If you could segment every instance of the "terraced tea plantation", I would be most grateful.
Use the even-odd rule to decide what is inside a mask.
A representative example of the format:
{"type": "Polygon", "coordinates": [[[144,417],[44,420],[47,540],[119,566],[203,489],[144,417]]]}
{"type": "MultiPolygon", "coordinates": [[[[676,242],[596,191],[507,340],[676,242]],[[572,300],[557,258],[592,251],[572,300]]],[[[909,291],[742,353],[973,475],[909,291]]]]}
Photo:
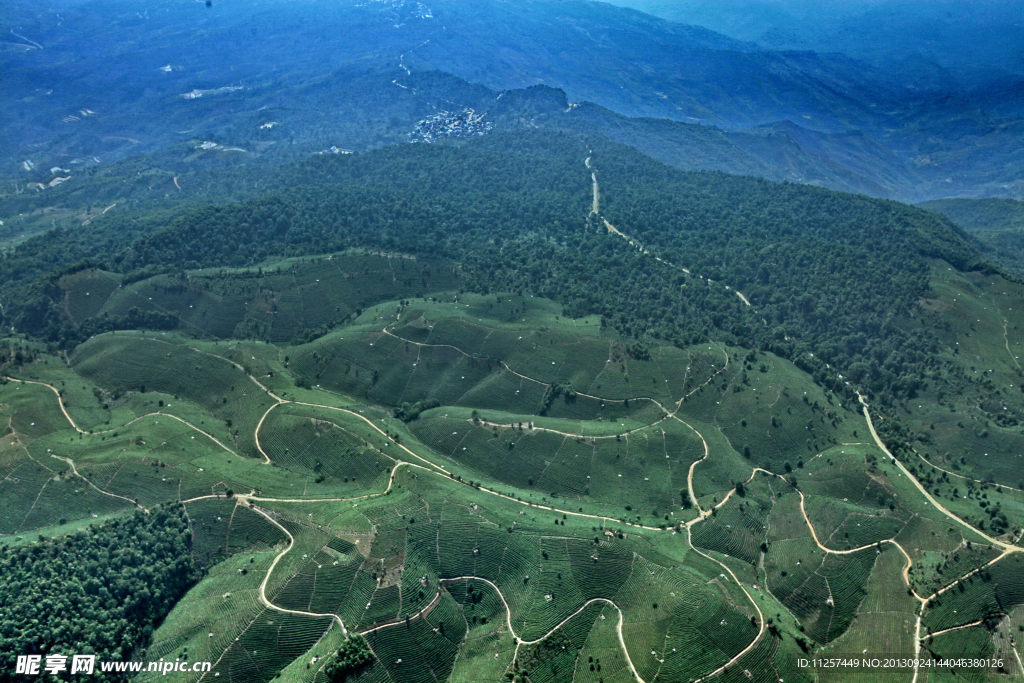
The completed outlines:
{"type": "MultiPolygon", "coordinates": [[[[70,316],[125,315],[134,307],[179,316],[182,330],[99,333],[65,356],[37,348],[29,360],[9,363],[0,391],[0,543],[10,548],[179,500],[189,515],[192,559],[206,574],[153,633],[143,659],[211,661],[211,673],[173,674],[184,680],[327,682],[340,648],[360,633],[371,656],[341,675],[365,682],[504,681],[565,682],[788,681],[841,680],[849,673],[800,665],[801,658],[892,657],[911,663],[867,674],[884,681],[1005,681],[1019,676],[1024,624],[1024,555],[1017,522],[976,523],[975,499],[1017,517],[1024,495],[1012,482],[993,483],[976,469],[947,473],[889,451],[876,432],[868,399],[850,403],[783,357],[713,342],[683,348],[620,338],[595,317],[569,318],[551,301],[512,293],[461,293],[458,266],[383,254],[347,252],[247,271],[192,272],[183,280],[167,274],[122,287],[104,271],[82,271],[61,279],[70,316]],[[968,654],[1002,664],[961,671],[919,663],[968,654]],[[259,327],[267,342],[232,339],[259,327]]],[[[946,428],[952,414],[934,425],[936,449],[950,460],[972,444],[946,428]]],[[[1013,466],[1005,449],[993,444],[992,474],[1013,466]]]]}

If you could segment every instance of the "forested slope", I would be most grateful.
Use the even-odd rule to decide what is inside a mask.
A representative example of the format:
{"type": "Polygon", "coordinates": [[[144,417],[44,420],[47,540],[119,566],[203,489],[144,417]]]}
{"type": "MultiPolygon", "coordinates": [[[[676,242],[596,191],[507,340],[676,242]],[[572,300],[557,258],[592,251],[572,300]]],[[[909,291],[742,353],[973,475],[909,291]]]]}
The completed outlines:
{"type": "MultiPolygon", "coordinates": [[[[201,577],[191,557],[191,535],[184,507],[172,506],[145,514],[140,512],[126,519],[112,521],[66,537],[50,540],[40,539],[36,545],[10,549],[3,545],[0,557],[0,643],[4,665],[0,680],[13,680],[16,655],[94,654],[100,662],[127,659],[137,647],[143,647],[179,598],[201,577]]],[[[108,680],[127,680],[129,676],[110,674],[108,680]]]]}
{"type": "MultiPolygon", "coordinates": [[[[357,246],[447,258],[460,264],[469,289],[516,291],[552,297],[571,315],[601,314],[607,324],[628,335],[689,344],[712,337],[798,359],[822,381],[831,375],[820,361],[838,367],[873,391],[912,396],[933,361],[934,343],[915,303],[926,293],[929,259],[942,259],[961,269],[983,268],[969,239],[950,223],[929,212],[894,203],[803,186],[708,172],[682,172],[604,139],[537,132],[492,135],[465,145],[405,145],[360,155],[315,157],[282,170],[273,184],[286,189],[245,202],[190,211],[112,251],[113,245],[124,242],[126,222],[156,227],[146,214],[27,242],[8,257],[5,319],[17,329],[52,341],[78,342],[84,333],[130,324],[113,320],[98,328],[65,316],[58,278],[45,271],[73,258],[126,276],[125,285],[151,274],[214,266],[253,266],[271,257],[313,255],[357,246]],[[593,213],[588,158],[600,185],[600,219],[593,213]],[[603,219],[638,241],[641,251],[608,232],[603,219]],[[750,306],[725,287],[744,292],[750,306]]],[[[176,315],[177,311],[152,309],[151,314],[176,315]]],[[[160,318],[148,326],[175,326],[160,318]]]]}

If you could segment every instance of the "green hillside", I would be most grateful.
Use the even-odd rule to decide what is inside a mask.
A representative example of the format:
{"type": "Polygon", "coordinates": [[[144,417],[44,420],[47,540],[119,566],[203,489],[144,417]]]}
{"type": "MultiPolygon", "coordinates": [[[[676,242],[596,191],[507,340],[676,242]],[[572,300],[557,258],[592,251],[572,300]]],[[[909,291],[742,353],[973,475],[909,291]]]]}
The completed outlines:
{"type": "Polygon", "coordinates": [[[947,199],[924,202],[919,206],[941,213],[974,234],[983,234],[990,231],[997,232],[1024,228],[1024,203],[1017,199],[947,199]]]}
{"type": "MultiPolygon", "coordinates": [[[[101,520],[151,520],[165,504],[183,505],[190,534],[183,554],[201,579],[168,599],[126,651],[134,658],[210,662],[214,678],[325,683],[339,671],[363,681],[815,680],[829,673],[797,664],[805,656],[987,654],[1014,672],[1021,605],[1024,484],[1021,479],[1023,285],[981,260],[965,232],[931,212],[885,201],[714,173],[684,173],[605,140],[542,133],[486,136],[469,144],[396,146],[365,154],[314,158],[281,171],[279,193],[181,212],[168,222],[143,211],[21,244],[4,259],[3,322],[10,331],[0,350],[0,540],[6,557],[34,556],[97,528],[101,520]]],[[[973,680],[1005,680],[996,667],[983,667],[973,680]]],[[[117,576],[103,577],[97,590],[117,590],[117,576]]],[[[913,665],[891,674],[894,681],[914,677],[913,665]]]]}
{"type": "MultiPolygon", "coordinates": [[[[645,680],[694,678],[728,664],[751,672],[787,669],[798,680],[807,675],[792,664],[804,648],[848,649],[871,624],[898,624],[897,608],[908,614],[886,647],[910,654],[915,612],[924,614],[920,635],[1015,611],[1013,547],[979,533],[951,516],[958,500],[939,484],[930,503],[903,469],[880,451],[857,404],[846,403],[782,357],[715,343],[682,348],[653,344],[641,348],[591,318],[566,318],[547,300],[505,294],[456,296],[452,291],[373,306],[326,336],[294,346],[191,340],[176,333],[101,335],[80,346],[66,364],[44,356],[17,373],[64,389],[61,400],[46,387],[14,381],[5,385],[9,415],[4,496],[12,507],[29,495],[64,517],[27,519],[10,533],[53,533],[93,516],[95,503],[66,504],[69,491],[43,476],[34,490],[24,473],[31,462],[69,458],[76,468],[57,475],[102,498],[150,506],[181,500],[192,522],[192,555],[209,573],[153,635],[152,653],[212,661],[222,674],[267,681],[275,670],[300,680],[318,680],[342,633],[363,632],[374,659],[361,676],[408,680],[436,675],[470,679],[484,671],[557,680],[568,674],[636,673],[645,680]],[[986,570],[993,597],[960,618],[937,592],[992,560],[986,570]],[[905,562],[912,562],[907,606],[870,607],[903,579],[905,562]],[[411,417],[406,405],[435,405],[411,417]]],[[[1017,520],[1020,492],[983,486],[1017,520]]],[[[908,460],[928,489],[934,471],[908,460]]]]}
{"type": "Polygon", "coordinates": [[[986,250],[988,257],[999,263],[1004,264],[1009,269],[1019,273],[1024,265],[1024,202],[1012,199],[993,199],[955,199],[935,200],[919,204],[924,208],[944,215],[976,237],[986,250]]]}
{"type": "Polygon", "coordinates": [[[969,241],[951,224],[929,213],[897,204],[810,188],[709,173],[683,173],[607,141],[539,133],[486,137],[468,146],[395,146],[364,155],[317,157],[281,172],[281,182],[295,189],[246,202],[192,211],[112,252],[112,231],[121,230],[129,218],[28,242],[11,253],[6,293],[14,302],[3,315],[18,330],[69,346],[103,330],[131,328],[174,329],[220,338],[240,335],[281,342],[306,330],[340,322],[353,310],[385,296],[400,297],[439,288],[503,291],[544,296],[559,302],[570,316],[601,315],[605,324],[628,336],[649,337],[685,345],[712,337],[797,359],[823,382],[830,364],[852,371],[857,364],[892,357],[864,386],[883,395],[910,396],[917,391],[935,339],[915,307],[927,290],[929,259],[942,259],[966,271],[983,267],[969,241]],[[278,256],[317,256],[352,247],[452,262],[418,272],[414,260],[397,259],[390,286],[383,261],[377,285],[348,282],[357,292],[339,293],[334,312],[305,314],[298,297],[317,296],[317,275],[335,271],[331,263],[303,267],[303,281],[290,282],[286,273],[262,273],[259,266],[278,256]],[[123,273],[121,287],[87,320],[73,317],[80,306],[69,273],[97,268],[123,273]],[[600,186],[599,213],[591,212],[592,174],[600,186]],[[257,268],[256,275],[224,271],[225,266],[257,268]],[[183,271],[206,267],[198,280],[183,271]]]}

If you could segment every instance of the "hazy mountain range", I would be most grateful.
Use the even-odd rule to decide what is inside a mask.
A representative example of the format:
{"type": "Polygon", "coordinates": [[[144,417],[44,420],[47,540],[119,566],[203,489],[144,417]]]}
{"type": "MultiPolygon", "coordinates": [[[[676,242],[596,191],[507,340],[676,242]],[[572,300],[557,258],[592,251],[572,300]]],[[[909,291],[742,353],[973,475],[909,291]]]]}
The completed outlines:
{"type": "Polygon", "coordinates": [[[869,679],[1002,683],[1021,674],[1024,621],[1024,201],[1019,22],[1010,3],[636,3],[655,14],[590,1],[462,1],[8,0],[0,17],[0,683],[83,652],[96,655],[100,680],[274,683],[677,683],[807,683],[848,679],[852,662],[869,679]]]}
{"type": "MultiPolygon", "coordinates": [[[[302,3],[268,1],[248,4],[160,2],[146,4],[104,0],[97,2],[15,3],[3,16],[0,149],[5,175],[26,180],[25,164],[46,169],[109,161],[140,151],[155,151],[188,139],[212,137],[226,146],[293,156],[334,144],[359,150],[401,138],[438,107],[479,107],[493,117],[498,106],[483,99],[451,99],[447,91],[427,92],[430,105],[389,110],[425,72],[441,71],[468,82],[455,91],[480,83],[495,93],[539,84],[563,90],[568,104],[592,103],[609,110],[596,125],[607,134],[685,168],[717,168],[908,200],[956,196],[1018,196],[1022,191],[1024,103],[1011,49],[996,69],[989,68],[997,50],[962,52],[959,73],[983,69],[989,78],[970,82],[960,76],[908,81],[904,62],[850,50],[851,57],[822,47],[844,48],[841,40],[796,51],[793,43],[753,43],[753,29],[707,21],[744,39],[598,2],[412,1],[343,2],[301,11],[302,3]],[[724,144],[729,164],[718,163],[724,144]],[[309,144],[280,151],[302,139],[309,144]],[[364,133],[352,131],[354,118],[364,133]]],[[[648,9],[675,18],[707,19],[711,12],[686,4],[649,3],[648,9]]],[[[728,14],[771,28],[770,5],[728,14]]],[[[859,27],[883,10],[874,4],[861,14],[831,9],[859,27]]],[[[994,4],[987,24],[995,32],[1010,30],[994,4]]],[[[955,36],[937,32],[935,51],[951,52],[955,36]]],[[[790,22],[800,35],[813,33],[805,13],[790,22]]],[[[529,116],[519,116],[519,125],[540,125],[529,116]]]]}

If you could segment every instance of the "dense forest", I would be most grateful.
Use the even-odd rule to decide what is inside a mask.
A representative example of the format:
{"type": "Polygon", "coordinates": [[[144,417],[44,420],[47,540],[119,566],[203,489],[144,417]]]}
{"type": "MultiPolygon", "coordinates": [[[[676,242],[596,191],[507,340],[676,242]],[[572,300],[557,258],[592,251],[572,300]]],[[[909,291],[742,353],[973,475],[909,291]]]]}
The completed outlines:
{"type": "Polygon", "coordinates": [[[5,258],[4,323],[37,338],[69,346],[97,332],[142,323],[151,328],[173,328],[173,315],[141,311],[121,319],[107,317],[75,325],[64,313],[60,275],[94,265],[123,275],[125,285],[152,274],[215,266],[251,266],[275,257],[313,255],[363,246],[445,258],[461,263],[471,290],[512,291],[549,297],[563,304],[566,315],[600,314],[606,325],[630,337],[660,339],[683,345],[711,339],[767,350],[795,360],[825,385],[849,393],[835,368],[869,391],[900,397],[913,397],[934,367],[935,339],[923,333],[916,302],[926,291],[929,259],[943,259],[961,269],[984,268],[967,235],[935,213],[888,201],[713,172],[681,172],[608,140],[539,132],[491,135],[468,144],[395,146],[360,155],[320,156],[281,169],[271,183],[279,192],[238,203],[197,209],[175,217],[124,214],[117,219],[28,241],[5,258]],[[591,215],[591,180],[585,159],[590,157],[601,187],[601,216],[591,215]],[[642,250],[606,230],[604,218],[640,243],[642,250]],[[748,307],[732,290],[742,291],[751,303],[748,307]]]}
{"type": "MultiPolygon", "coordinates": [[[[137,512],[130,517],[108,522],[68,536],[3,550],[0,554],[0,681],[18,680],[14,674],[17,655],[63,655],[96,654],[98,661],[121,661],[129,659],[134,649],[147,645],[152,633],[181,596],[198,580],[199,574],[191,559],[189,526],[183,505],[170,505],[147,513],[137,512]]],[[[127,680],[128,674],[97,674],[95,680],[127,680]]],[[[59,678],[69,678],[67,670],[59,678]]]]}
{"type": "MultiPolygon", "coordinates": [[[[944,262],[962,271],[993,272],[967,235],[947,219],[924,209],[816,188],[711,172],[682,172],[608,140],[547,132],[490,135],[470,142],[395,146],[364,154],[317,156],[278,170],[266,181],[275,191],[240,201],[180,210],[129,211],[29,240],[7,253],[0,265],[0,323],[52,350],[69,350],[92,335],[117,329],[182,330],[199,339],[253,338],[284,345],[311,342],[374,303],[399,300],[399,312],[414,298],[445,293],[517,294],[554,300],[553,318],[596,316],[605,332],[624,336],[619,350],[634,360],[653,361],[652,348],[712,342],[749,349],[746,366],[753,374],[757,349],[788,359],[852,411],[858,390],[867,393],[881,433],[894,454],[908,460],[924,439],[897,420],[897,407],[932,385],[955,392],[965,404],[997,390],[991,378],[969,376],[946,358],[941,323],[923,305],[937,264],[944,262]],[[298,315],[307,300],[313,310],[274,339],[253,308],[298,315]],[[199,292],[211,299],[235,301],[203,318],[189,315],[189,294],[199,292]],[[306,282],[308,298],[277,299],[282,280],[306,282]],[[314,286],[313,268],[331,271],[331,285],[314,286]],[[373,296],[400,288],[403,295],[384,300],[373,296]]],[[[0,553],[0,640],[10,673],[17,654],[94,653],[103,661],[137,657],[169,610],[198,578],[183,510],[176,506],[0,553]]],[[[323,674],[333,681],[359,676],[369,659],[363,642],[354,638],[330,655],[323,674]]],[[[578,395],[571,381],[552,381],[540,400],[541,416],[578,395]]],[[[399,399],[390,405],[394,418],[411,424],[441,401],[399,399]]],[[[1019,416],[991,399],[976,406],[1000,426],[1015,426],[1019,416]]],[[[286,374],[307,391],[316,379],[288,367],[290,350],[280,348],[286,374]]],[[[756,482],[733,480],[727,486],[745,499],[756,482]]],[[[1006,531],[1006,517],[994,507],[985,523],[1006,531]]],[[[691,486],[678,494],[683,507],[699,505],[691,486]]],[[[26,355],[1,352],[0,363],[22,363],[26,355]]],[[[239,182],[256,182],[254,169],[239,168],[239,182]]]]}
{"type": "Polygon", "coordinates": [[[940,660],[957,663],[949,676],[991,681],[1014,677],[1024,625],[1024,361],[1024,201],[935,197],[1022,196],[1024,99],[1011,97],[1024,75],[975,55],[949,64],[910,45],[930,31],[934,51],[956,46],[953,13],[927,30],[875,21],[877,44],[902,47],[867,64],[820,39],[814,49],[772,49],[601,2],[412,0],[331,3],[77,2],[7,2],[0,157],[0,681],[151,681],[143,663],[177,663],[171,679],[239,683],[421,683],[445,681],[818,681],[806,658],[907,659],[899,678],[935,680],[940,660]],[[71,669],[80,655],[96,658],[94,673],[71,669]]]}
{"type": "Polygon", "coordinates": [[[987,231],[1024,230],[1024,201],[1011,199],[995,198],[986,199],[950,199],[927,201],[918,206],[943,214],[962,227],[975,234],[987,231]]]}
{"type": "Polygon", "coordinates": [[[978,240],[987,258],[1013,272],[1024,275],[1024,201],[1011,199],[990,198],[986,199],[949,199],[924,202],[920,206],[943,215],[962,227],[978,240]]]}

